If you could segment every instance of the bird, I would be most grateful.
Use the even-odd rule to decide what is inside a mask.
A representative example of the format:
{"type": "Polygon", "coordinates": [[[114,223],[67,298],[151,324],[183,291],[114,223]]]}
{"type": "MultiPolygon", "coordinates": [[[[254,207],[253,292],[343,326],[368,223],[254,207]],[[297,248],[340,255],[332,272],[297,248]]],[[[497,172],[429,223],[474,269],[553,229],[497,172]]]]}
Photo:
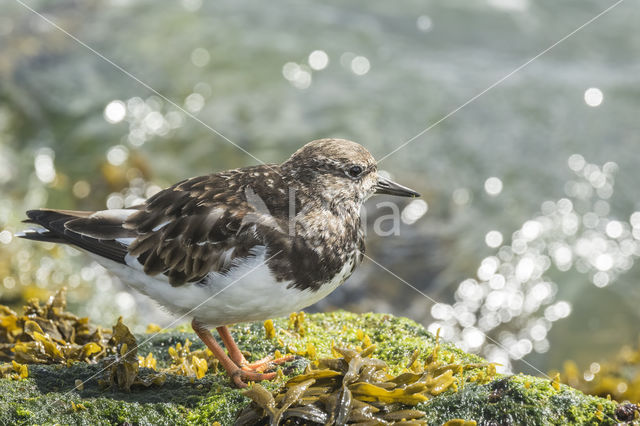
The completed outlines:
{"type": "Polygon", "coordinates": [[[157,193],[139,204],[128,208],[93,211],[46,209],[28,210],[26,222],[36,226],[17,235],[30,240],[66,244],[82,250],[129,286],[151,298],[172,314],[189,317],[194,331],[217,358],[235,386],[242,388],[250,381],[270,380],[276,377],[275,367],[291,360],[293,356],[269,357],[249,364],[235,342],[227,326],[243,322],[262,321],[300,311],[325,297],[343,283],[363,260],[365,250],[364,235],[360,213],[363,203],[375,193],[418,198],[420,193],[394,182],[378,173],[377,162],[368,150],[358,143],[343,139],[327,138],[308,142],[280,164],[264,164],[224,171],[186,179],[157,193]],[[211,328],[215,327],[228,354],[211,334],[211,328]]]}

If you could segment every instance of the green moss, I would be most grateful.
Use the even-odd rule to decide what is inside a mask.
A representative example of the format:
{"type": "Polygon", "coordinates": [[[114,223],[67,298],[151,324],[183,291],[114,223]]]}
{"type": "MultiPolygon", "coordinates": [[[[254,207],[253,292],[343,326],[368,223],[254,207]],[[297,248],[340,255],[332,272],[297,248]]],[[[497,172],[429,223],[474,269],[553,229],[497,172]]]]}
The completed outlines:
{"type": "Polygon", "coordinates": [[[515,425],[524,424],[533,425],[552,424],[556,425],[577,424],[616,424],[615,412],[616,402],[585,395],[565,385],[559,385],[559,391],[555,389],[550,380],[522,375],[505,377],[484,385],[471,384],[458,392],[446,394],[417,407],[426,412],[429,424],[441,424],[451,419],[458,418],[493,421],[497,424],[515,425]]]}
{"type": "MultiPolygon", "coordinates": [[[[222,372],[209,372],[202,380],[169,374],[163,386],[135,387],[128,393],[110,389],[101,389],[97,381],[101,376],[102,364],[75,363],[69,367],[61,365],[29,365],[29,378],[22,380],[0,379],[0,424],[141,424],[209,424],[217,420],[222,424],[232,424],[236,416],[249,402],[239,391],[230,387],[228,379],[222,372]],[[86,382],[82,390],[73,390],[76,378],[86,382]]],[[[458,418],[502,424],[591,424],[595,423],[614,424],[616,403],[585,395],[562,384],[558,391],[549,380],[522,375],[499,379],[487,384],[468,384],[457,392],[449,391],[417,407],[425,411],[429,424],[441,424],[450,419],[458,418]]],[[[360,346],[365,334],[377,347],[373,356],[384,360],[397,372],[401,371],[415,349],[419,349],[423,360],[434,348],[435,338],[422,327],[410,320],[381,314],[354,314],[340,311],[327,314],[309,315],[303,324],[304,332],[289,328],[289,319],[275,319],[276,338],[266,339],[263,324],[257,323],[236,326],[232,331],[241,349],[250,352],[251,358],[257,359],[279,350],[289,349],[304,354],[311,343],[318,357],[332,356],[332,342],[339,346],[360,346]]],[[[204,347],[195,334],[182,330],[138,337],[140,356],[152,352],[158,361],[158,367],[166,367],[170,362],[167,348],[188,338],[193,342],[192,350],[204,347]]],[[[467,354],[444,342],[439,353],[443,358],[466,363],[484,362],[480,357],[467,354]]],[[[308,361],[302,358],[285,372],[285,379],[300,372],[308,361]]],[[[265,384],[268,389],[276,389],[282,382],[265,384]]]]}

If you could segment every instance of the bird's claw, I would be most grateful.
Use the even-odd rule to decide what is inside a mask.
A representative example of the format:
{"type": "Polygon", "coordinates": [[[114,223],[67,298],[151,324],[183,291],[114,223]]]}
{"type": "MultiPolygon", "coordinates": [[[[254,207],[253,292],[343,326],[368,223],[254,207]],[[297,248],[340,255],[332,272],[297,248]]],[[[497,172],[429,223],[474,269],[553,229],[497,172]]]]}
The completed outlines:
{"type": "Polygon", "coordinates": [[[252,363],[244,362],[240,365],[240,369],[247,371],[263,372],[271,369],[277,366],[291,361],[295,359],[295,355],[288,355],[275,359],[271,355],[252,363]]]}
{"type": "Polygon", "coordinates": [[[277,376],[276,372],[267,373],[263,373],[255,371],[250,371],[239,368],[230,374],[232,381],[235,386],[239,388],[245,388],[248,386],[246,382],[250,381],[255,382],[266,380],[274,380],[277,376]]]}

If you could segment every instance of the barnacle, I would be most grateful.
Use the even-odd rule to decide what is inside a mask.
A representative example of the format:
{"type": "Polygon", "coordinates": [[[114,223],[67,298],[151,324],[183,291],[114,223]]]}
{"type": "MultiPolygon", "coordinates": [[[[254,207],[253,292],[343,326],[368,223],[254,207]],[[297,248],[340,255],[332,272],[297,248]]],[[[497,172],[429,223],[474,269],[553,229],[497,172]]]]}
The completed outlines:
{"type": "MultiPolygon", "coordinates": [[[[396,376],[391,375],[387,364],[381,360],[371,357],[375,350],[375,345],[367,345],[361,350],[347,348],[331,347],[338,357],[321,359],[308,365],[304,373],[289,379],[280,390],[273,395],[257,383],[243,394],[254,401],[244,410],[236,421],[236,425],[271,424],[348,424],[355,423],[384,425],[389,424],[426,424],[420,419],[425,416],[422,411],[410,408],[448,390],[456,391],[458,382],[461,386],[465,380],[462,372],[472,369],[479,370],[470,376],[476,381],[485,382],[495,377],[495,366],[491,364],[463,364],[441,361],[438,356],[439,344],[437,339],[435,348],[421,363],[418,350],[409,357],[405,371],[396,376]]],[[[453,419],[451,425],[472,425],[476,422],[453,419]]],[[[356,332],[357,339],[364,341],[366,336],[356,332]]]]}

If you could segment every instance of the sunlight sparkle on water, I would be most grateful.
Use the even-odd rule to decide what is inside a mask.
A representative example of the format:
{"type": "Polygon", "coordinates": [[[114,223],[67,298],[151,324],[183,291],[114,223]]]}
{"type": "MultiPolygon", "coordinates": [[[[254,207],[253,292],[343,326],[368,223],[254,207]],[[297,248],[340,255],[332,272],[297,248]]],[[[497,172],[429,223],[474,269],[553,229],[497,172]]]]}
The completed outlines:
{"type": "Polygon", "coordinates": [[[461,206],[468,204],[471,200],[471,194],[468,189],[464,188],[459,188],[453,191],[452,198],[454,203],[461,206]]]}
{"type": "Polygon", "coordinates": [[[52,183],[56,176],[56,173],[54,163],[54,153],[52,149],[46,148],[41,148],[37,153],[34,160],[34,164],[36,175],[41,182],[46,183],[52,183]]]}
{"type": "Polygon", "coordinates": [[[184,103],[185,107],[188,111],[192,113],[196,113],[200,111],[204,106],[205,101],[203,96],[199,93],[192,93],[187,96],[184,103]]]}
{"type": "Polygon", "coordinates": [[[430,17],[426,15],[422,15],[417,18],[417,22],[416,23],[417,27],[420,31],[427,32],[431,30],[432,26],[432,21],[430,17]]]}
{"type": "Polygon", "coordinates": [[[503,188],[503,184],[501,180],[499,178],[495,177],[491,177],[486,180],[484,184],[484,188],[487,193],[488,194],[492,196],[496,196],[501,193],[501,192],[503,188]]]}
{"type": "Polygon", "coordinates": [[[7,230],[4,230],[0,232],[0,243],[4,244],[8,244],[12,241],[12,237],[13,237],[11,232],[7,230]]]}
{"type": "Polygon", "coordinates": [[[612,238],[616,239],[622,236],[624,229],[622,223],[618,221],[614,220],[613,220],[609,222],[608,222],[605,229],[607,235],[612,238]]]}
{"type": "Polygon", "coordinates": [[[193,64],[197,67],[205,67],[209,62],[211,57],[209,52],[205,48],[199,47],[193,50],[190,57],[193,64]]]}
{"type": "Polygon", "coordinates": [[[485,242],[488,247],[495,248],[499,247],[502,244],[503,240],[503,236],[499,231],[493,230],[487,233],[485,237],[485,242]]]}
{"type": "MultiPolygon", "coordinates": [[[[494,361],[500,359],[506,372],[510,369],[510,360],[520,359],[532,351],[543,353],[549,350],[550,344],[546,337],[554,322],[571,315],[572,307],[568,301],[555,301],[559,285],[549,280],[547,272],[554,265],[561,272],[572,270],[587,275],[595,287],[611,286],[618,276],[632,268],[635,260],[640,254],[640,212],[632,212],[628,222],[609,217],[611,206],[607,199],[613,195],[614,175],[618,167],[611,161],[601,166],[587,162],[581,154],[575,154],[568,158],[568,166],[576,176],[564,186],[568,197],[543,202],[539,213],[523,223],[511,236],[511,243],[497,247],[497,256],[484,257],[477,271],[477,280],[467,279],[460,282],[454,294],[455,302],[450,305],[440,304],[431,311],[435,321],[428,328],[443,327],[455,343],[470,349],[472,345],[465,338],[465,328],[475,327],[503,346],[485,342],[478,348],[473,350],[494,361]]],[[[488,194],[496,194],[503,189],[501,181],[493,176],[484,184],[488,194]]],[[[488,246],[495,245],[490,240],[498,235],[488,235],[484,237],[488,246]]],[[[454,192],[454,204],[457,197],[464,198],[454,192]]]]}
{"type": "Polygon", "coordinates": [[[401,217],[402,221],[407,224],[410,225],[414,223],[428,212],[428,205],[423,199],[417,199],[412,201],[402,210],[401,217]]]}
{"type": "Polygon", "coordinates": [[[474,327],[469,327],[464,330],[462,334],[463,339],[469,349],[476,349],[480,347],[484,343],[486,335],[481,331],[474,327]]]}
{"type": "Polygon", "coordinates": [[[107,153],[107,159],[109,163],[115,166],[119,166],[123,164],[128,158],[129,152],[127,148],[121,145],[117,145],[110,148],[107,153]]]}
{"type": "Polygon", "coordinates": [[[573,257],[571,249],[566,245],[561,245],[559,244],[553,252],[554,261],[556,262],[557,266],[560,270],[567,270],[571,265],[572,259],[573,257]]]}
{"type": "Polygon", "coordinates": [[[568,165],[571,170],[576,171],[580,171],[585,166],[586,162],[583,156],[579,154],[574,154],[569,157],[568,161],[568,165]]]}
{"type": "Polygon", "coordinates": [[[592,279],[592,283],[593,282],[595,286],[602,288],[602,287],[606,287],[609,283],[609,276],[606,272],[600,271],[596,273],[595,273],[592,279]]]}
{"type": "Polygon", "coordinates": [[[521,230],[522,235],[526,240],[531,241],[537,238],[540,234],[542,230],[542,226],[541,223],[535,220],[529,220],[524,223],[521,230]]]}
{"type": "Polygon", "coordinates": [[[87,181],[83,180],[78,180],[80,181],[75,182],[72,188],[73,195],[80,199],[86,198],[90,193],[91,189],[90,185],[87,181]]]}
{"type": "Polygon", "coordinates": [[[593,107],[597,107],[602,103],[603,99],[603,94],[601,90],[597,88],[590,88],[585,91],[584,96],[584,100],[587,105],[593,107]]]}
{"type": "Polygon", "coordinates": [[[283,76],[295,87],[299,89],[306,89],[310,86],[312,79],[311,73],[309,68],[305,65],[300,65],[296,63],[292,62],[288,62],[283,66],[282,71],[283,76]]]}
{"type": "Polygon", "coordinates": [[[351,64],[351,69],[353,73],[360,76],[364,75],[368,73],[370,69],[370,62],[366,57],[362,56],[357,56],[352,59],[351,64]]]}
{"type": "Polygon", "coordinates": [[[312,69],[317,71],[325,69],[328,65],[329,61],[329,58],[326,52],[322,50],[316,50],[311,52],[308,58],[309,65],[312,69]]]}
{"type": "Polygon", "coordinates": [[[113,100],[107,104],[104,110],[104,117],[106,121],[113,124],[117,123],[121,121],[125,118],[126,114],[126,107],[124,103],[120,100],[113,100]]]}

